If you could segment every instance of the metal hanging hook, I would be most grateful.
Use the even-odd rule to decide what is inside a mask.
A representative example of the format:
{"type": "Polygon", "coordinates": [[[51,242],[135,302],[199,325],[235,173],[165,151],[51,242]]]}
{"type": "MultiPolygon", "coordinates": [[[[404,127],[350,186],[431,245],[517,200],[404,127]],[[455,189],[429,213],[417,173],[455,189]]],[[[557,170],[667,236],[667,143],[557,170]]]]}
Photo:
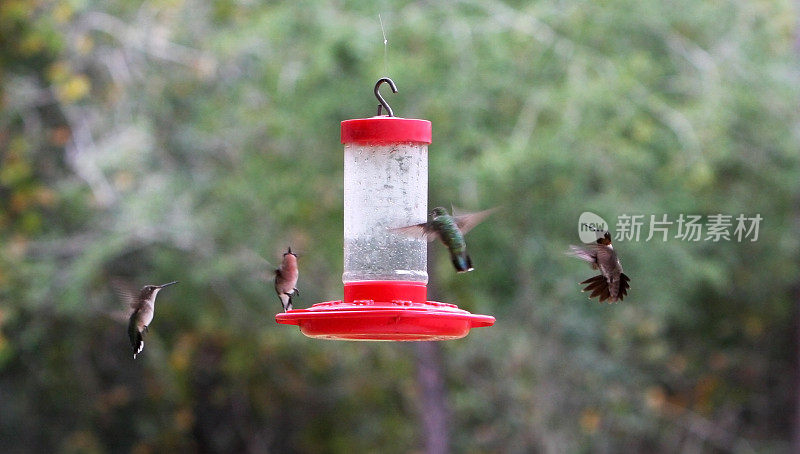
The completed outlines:
{"type": "Polygon", "coordinates": [[[385,82],[388,83],[391,88],[393,93],[397,93],[398,91],[396,85],[389,77],[385,77],[378,80],[374,88],[374,93],[380,104],[378,107],[378,111],[377,115],[380,116],[381,114],[381,108],[385,109],[390,117],[394,117],[393,111],[385,100],[380,93],[379,89],[381,84],[385,82]]]}

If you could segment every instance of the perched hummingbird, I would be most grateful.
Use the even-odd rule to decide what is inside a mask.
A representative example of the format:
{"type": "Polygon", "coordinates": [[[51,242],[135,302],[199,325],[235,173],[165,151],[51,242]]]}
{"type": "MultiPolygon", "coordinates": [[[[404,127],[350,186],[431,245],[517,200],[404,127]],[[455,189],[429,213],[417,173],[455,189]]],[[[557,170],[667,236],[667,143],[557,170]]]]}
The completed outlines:
{"type": "Polygon", "coordinates": [[[274,286],[285,312],[292,309],[292,295],[299,295],[299,291],[296,287],[299,275],[297,263],[297,255],[291,251],[290,246],[284,255],[280,267],[275,270],[274,286]]]}
{"type": "Polygon", "coordinates": [[[585,247],[580,247],[571,245],[568,254],[590,263],[592,269],[599,269],[601,274],[580,282],[580,285],[588,284],[582,291],[591,291],[589,298],[599,297],[600,302],[608,301],[610,303],[623,300],[628,291],[630,278],[624,273],[621,264],[613,247],[610,232],[604,231],[602,237],[596,240],[596,244],[592,244],[585,247]]]}
{"type": "Polygon", "coordinates": [[[117,291],[129,306],[132,312],[129,318],[128,327],[128,333],[133,351],[133,359],[143,350],[143,336],[148,330],[149,325],[152,321],[154,316],[154,308],[156,297],[159,291],[165,287],[177,283],[177,281],[170,282],[162,285],[146,285],[137,294],[133,291],[128,290],[124,284],[119,281],[116,283],[117,291]]]}
{"type": "Polygon", "coordinates": [[[424,223],[392,229],[390,230],[412,236],[425,236],[429,242],[437,237],[449,250],[453,264],[459,273],[473,270],[471,260],[467,252],[464,238],[465,234],[498,208],[494,208],[474,213],[466,213],[452,216],[448,214],[446,209],[442,207],[435,207],[430,214],[431,220],[424,223]]]}

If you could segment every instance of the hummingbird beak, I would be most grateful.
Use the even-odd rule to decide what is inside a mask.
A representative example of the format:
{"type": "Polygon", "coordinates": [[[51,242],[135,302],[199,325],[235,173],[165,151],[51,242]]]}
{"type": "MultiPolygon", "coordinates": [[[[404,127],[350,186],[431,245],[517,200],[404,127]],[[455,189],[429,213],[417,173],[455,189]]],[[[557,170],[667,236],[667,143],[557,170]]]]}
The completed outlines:
{"type": "Polygon", "coordinates": [[[161,289],[168,286],[178,283],[178,281],[174,281],[158,286],[156,287],[160,289],[161,289]]]}

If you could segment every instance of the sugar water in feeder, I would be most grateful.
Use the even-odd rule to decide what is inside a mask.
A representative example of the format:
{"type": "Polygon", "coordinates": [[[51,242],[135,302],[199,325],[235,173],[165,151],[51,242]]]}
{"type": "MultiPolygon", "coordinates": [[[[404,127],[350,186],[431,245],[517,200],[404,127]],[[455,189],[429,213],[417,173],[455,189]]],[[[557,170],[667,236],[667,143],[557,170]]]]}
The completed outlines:
{"type": "MultiPolygon", "coordinates": [[[[343,283],[375,280],[427,282],[426,258],[427,242],[424,238],[402,235],[392,232],[392,228],[425,222],[427,214],[427,187],[428,175],[427,144],[410,142],[402,143],[344,143],[344,268],[343,283]]],[[[356,124],[347,121],[343,126],[350,135],[350,128],[371,128],[374,121],[386,121],[378,118],[356,124]]],[[[417,120],[406,120],[409,127],[430,131],[430,123],[417,120]]]]}
{"type": "Polygon", "coordinates": [[[404,235],[391,231],[399,227],[425,222],[427,218],[428,146],[431,142],[431,123],[426,120],[398,118],[380,94],[380,85],[387,82],[395,93],[397,88],[391,79],[383,78],[375,85],[374,92],[381,104],[375,117],[342,121],[341,138],[344,150],[344,300],[314,304],[310,309],[297,309],[275,315],[278,323],[298,325],[305,335],[318,338],[349,340],[437,340],[454,339],[466,336],[471,328],[493,325],[494,317],[469,313],[451,304],[427,301],[427,242],[425,238],[404,235]],[[379,115],[384,108],[389,115],[379,115]]]}

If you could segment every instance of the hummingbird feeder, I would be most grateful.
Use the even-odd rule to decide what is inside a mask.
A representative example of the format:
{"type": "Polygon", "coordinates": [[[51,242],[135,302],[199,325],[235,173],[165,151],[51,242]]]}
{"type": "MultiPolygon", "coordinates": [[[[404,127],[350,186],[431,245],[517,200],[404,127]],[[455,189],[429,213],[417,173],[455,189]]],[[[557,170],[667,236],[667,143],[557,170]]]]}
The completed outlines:
{"type": "Polygon", "coordinates": [[[425,222],[427,218],[428,160],[428,146],[431,142],[431,123],[426,120],[395,117],[393,112],[379,92],[380,84],[387,83],[396,94],[397,88],[390,78],[382,78],[375,85],[374,92],[380,103],[377,116],[343,121],[341,125],[341,141],[344,145],[344,300],[318,303],[307,309],[296,309],[275,315],[279,324],[298,325],[302,333],[312,338],[373,341],[426,341],[456,339],[466,336],[471,328],[490,326],[496,321],[493,316],[473,314],[452,304],[427,301],[427,240],[422,237],[411,237],[392,232],[395,228],[425,222]],[[385,109],[387,115],[381,115],[381,109],[385,109]]]}

